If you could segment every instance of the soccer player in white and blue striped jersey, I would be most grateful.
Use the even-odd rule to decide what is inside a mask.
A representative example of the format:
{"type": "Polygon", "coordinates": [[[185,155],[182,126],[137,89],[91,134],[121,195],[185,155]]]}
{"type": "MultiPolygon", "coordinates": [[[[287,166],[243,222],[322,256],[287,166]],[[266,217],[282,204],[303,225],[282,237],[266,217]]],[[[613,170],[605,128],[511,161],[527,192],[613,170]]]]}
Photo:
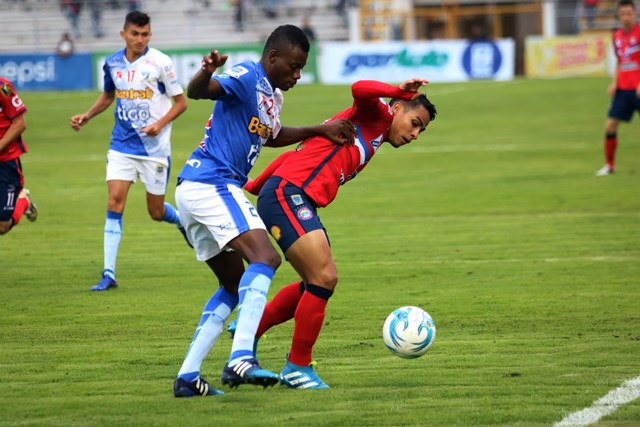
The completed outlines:
{"type": "Polygon", "coordinates": [[[190,346],[174,384],[174,396],[179,397],[222,394],[209,386],[200,373],[202,363],[217,340],[230,313],[238,306],[238,320],[230,356],[222,374],[222,383],[234,387],[244,383],[267,386],[273,385],[280,380],[277,374],[261,368],[253,354],[254,337],[263,312],[270,283],[281,262],[280,256],[270,242],[264,224],[243,192],[242,187],[263,146],[277,147],[292,144],[308,137],[322,135],[337,143],[352,141],[355,130],[348,120],[312,127],[294,128],[281,126],[279,118],[283,102],[282,92],[294,87],[308,58],[309,41],[300,28],[290,25],[277,27],[267,39],[260,62],[243,62],[218,75],[212,75],[229,58],[215,50],[203,59],[202,65],[189,84],[187,93],[190,98],[216,100],[212,114],[206,125],[204,138],[188,160],[180,173],[176,193],[176,203],[189,241],[193,246],[198,260],[206,263],[217,277],[219,286],[206,304],[190,346]],[[245,271],[243,259],[248,265],[245,271]]]}
{"type": "Polygon", "coordinates": [[[170,169],[170,148],[171,122],[186,110],[187,103],[170,58],[158,50],[148,47],[151,35],[150,19],[147,14],[133,10],[126,17],[121,36],[126,44],[125,48],[108,57],[104,66],[104,91],[88,111],[71,117],[71,127],[77,131],[93,117],[103,112],[116,100],[115,125],[113,129],[107,159],[107,170],[106,177],[109,195],[104,232],[104,267],[100,281],[91,290],[102,291],[117,287],[115,272],[117,254],[122,235],[122,218],[130,185],[139,178],[146,186],[148,211],[152,219],[171,223],[181,228],[179,214],[171,204],[164,202],[170,169]]]}

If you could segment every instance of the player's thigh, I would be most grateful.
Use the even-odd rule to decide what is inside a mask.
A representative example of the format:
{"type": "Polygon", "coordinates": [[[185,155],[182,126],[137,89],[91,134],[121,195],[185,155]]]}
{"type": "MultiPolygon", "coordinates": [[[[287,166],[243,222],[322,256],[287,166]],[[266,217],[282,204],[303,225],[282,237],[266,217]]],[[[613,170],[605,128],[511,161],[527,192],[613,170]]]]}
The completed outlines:
{"type": "Polygon", "coordinates": [[[265,230],[264,224],[241,188],[233,185],[211,185],[185,180],[180,183],[176,190],[176,204],[180,213],[182,223],[196,252],[197,257],[200,261],[205,261],[217,255],[232,240],[238,236],[250,230],[265,230]]]}
{"type": "Polygon", "coordinates": [[[332,290],[336,286],[338,279],[336,266],[332,257],[330,245],[323,230],[314,230],[298,238],[290,247],[285,254],[290,264],[305,282],[315,284],[332,290]]]}
{"type": "Polygon", "coordinates": [[[239,254],[233,251],[223,251],[205,262],[218,278],[220,285],[233,294],[237,296],[240,280],[245,271],[243,259],[239,254]]]}
{"type": "Polygon", "coordinates": [[[324,230],[313,201],[299,188],[277,177],[272,177],[265,184],[260,193],[257,204],[258,212],[263,220],[267,229],[285,254],[293,243],[305,234],[315,230],[324,230]]]}
{"type": "Polygon", "coordinates": [[[165,195],[169,178],[169,159],[138,159],[136,163],[137,171],[141,181],[145,186],[147,193],[154,195],[163,196],[165,195]]]}
{"type": "Polygon", "coordinates": [[[7,162],[0,162],[0,221],[3,222],[10,220],[15,209],[17,198],[23,186],[23,182],[21,166],[19,159],[15,159],[7,162]]]}
{"type": "Polygon", "coordinates": [[[106,177],[106,181],[118,180],[123,181],[135,182],[137,178],[138,174],[134,158],[112,150],[109,150],[107,154],[106,177]]]}
{"type": "Polygon", "coordinates": [[[611,102],[608,114],[608,118],[613,118],[617,120],[626,122],[630,121],[636,109],[637,97],[635,91],[625,90],[619,90],[618,88],[611,102]]]}

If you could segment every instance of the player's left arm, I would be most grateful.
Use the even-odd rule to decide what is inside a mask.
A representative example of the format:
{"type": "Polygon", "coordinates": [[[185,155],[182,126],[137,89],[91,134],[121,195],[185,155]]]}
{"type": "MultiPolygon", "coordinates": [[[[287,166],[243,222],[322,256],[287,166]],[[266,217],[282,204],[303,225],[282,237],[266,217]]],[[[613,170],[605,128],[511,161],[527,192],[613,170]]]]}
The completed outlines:
{"type": "Polygon", "coordinates": [[[306,127],[282,127],[275,139],[270,139],[265,145],[271,147],[281,147],[293,144],[312,137],[321,136],[336,144],[349,144],[353,143],[356,135],[355,125],[348,119],[343,118],[327,122],[321,125],[306,127]]]}
{"type": "Polygon", "coordinates": [[[398,98],[409,101],[416,94],[420,87],[425,86],[429,81],[422,78],[412,78],[396,86],[391,85],[383,82],[372,80],[362,80],[355,82],[352,86],[352,95],[354,99],[354,104],[357,109],[367,109],[372,108],[378,104],[380,98],[398,98]]]}
{"type": "Polygon", "coordinates": [[[27,128],[26,122],[24,118],[24,112],[23,112],[13,119],[10,126],[0,140],[0,151],[1,151],[14,141],[18,139],[27,128]]]}
{"type": "Polygon", "coordinates": [[[187,103],[186,99],[183,94],[179,94],[172,97],[174,102],[172,106],[167,113],[154,123],[151,124],[140,130],[142,133],[146,133],[148,136],[153,137],[157,136],[162,130],[166,126],[182,114],[187,108],[187,103]]]}

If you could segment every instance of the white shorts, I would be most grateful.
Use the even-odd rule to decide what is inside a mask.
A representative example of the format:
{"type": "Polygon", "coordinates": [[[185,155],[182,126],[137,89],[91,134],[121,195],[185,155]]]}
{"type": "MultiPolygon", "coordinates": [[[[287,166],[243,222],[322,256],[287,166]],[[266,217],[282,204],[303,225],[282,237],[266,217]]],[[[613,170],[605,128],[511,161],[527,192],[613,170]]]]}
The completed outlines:
{"type": "Polygon", "coordinates": [[[129,181],[135,183],[138,177],[144,184],[148,193],[155,195],[165,195],[169,176],[169,159],[148,158],[144,158],[136,156],[130,156],[110,149],[107,154],[106,181],[116,180],[129,181]]]}
{"type": "Polygon", "coordinates": [[[185,229],[189,240],[192,244],[196,253],[196,258],[200,261],[205,261],[217,255],[226,249],[227,243],[244,232],[255,229],[267,230],[263,222],[241,188],[235,185],[211,185],[186,180],[176,187],[175,201],[181,217],[181,222],[185,229]]]}

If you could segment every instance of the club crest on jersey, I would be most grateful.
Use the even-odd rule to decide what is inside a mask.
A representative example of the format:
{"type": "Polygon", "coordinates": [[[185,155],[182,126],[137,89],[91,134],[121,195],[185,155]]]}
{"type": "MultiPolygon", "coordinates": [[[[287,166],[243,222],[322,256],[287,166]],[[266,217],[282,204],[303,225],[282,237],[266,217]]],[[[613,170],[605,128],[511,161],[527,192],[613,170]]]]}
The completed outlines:
{"type": "Polygon", "coordinates": [[[301,205],[304,203],[302,198],[301,195],[295,194],[297,195],[292,195],[291,198],[292,201],[296,206],[301,205]]]}
{"type": "Polygon", "coordinates": [[[305,221],[309,220],[313,217],[313,213],[310,209],[306,207],[303,207],[297,211],[297,216],[300,220],[305,221]]]}
{"type": "Polygon", "coordinates": [[[281,237],[281,230],[277,225],[276,227],[275,225],[270,228],[270,233],[276,241],[279,241],[281,237]]]}

